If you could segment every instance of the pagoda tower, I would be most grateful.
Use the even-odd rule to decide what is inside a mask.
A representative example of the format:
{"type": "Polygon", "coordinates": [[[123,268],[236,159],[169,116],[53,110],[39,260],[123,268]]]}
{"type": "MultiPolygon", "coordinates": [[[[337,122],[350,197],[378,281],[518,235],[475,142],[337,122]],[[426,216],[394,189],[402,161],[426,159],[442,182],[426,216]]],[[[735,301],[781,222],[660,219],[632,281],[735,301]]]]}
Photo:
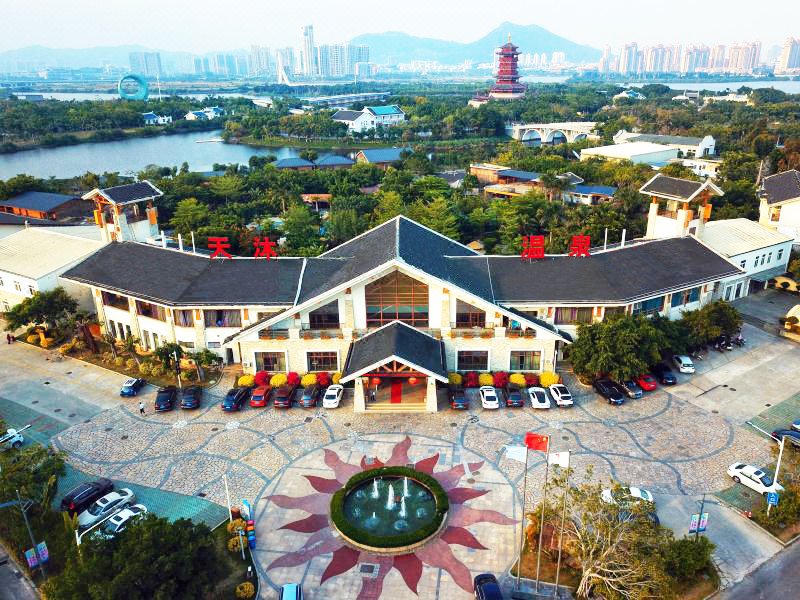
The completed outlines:
{"type": "Polygon", "coordinates": [[[514,99],[523,97],[527,87],[519,81],[520,77],[518,69],[518,57],[520,53],[517,47],[511,41],[511,35],[509,34],[507,43],[500,48],[497,52],[498,60],[498,66],[495,84],[490,88],[489,97],[495,99],[514,99]]]}

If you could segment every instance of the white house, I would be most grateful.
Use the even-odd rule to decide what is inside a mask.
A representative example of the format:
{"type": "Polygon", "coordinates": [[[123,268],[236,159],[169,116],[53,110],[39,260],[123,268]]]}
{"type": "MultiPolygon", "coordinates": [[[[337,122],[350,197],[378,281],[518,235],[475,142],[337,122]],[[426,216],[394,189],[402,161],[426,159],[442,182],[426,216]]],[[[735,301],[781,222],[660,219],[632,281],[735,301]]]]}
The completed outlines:
{"type": "Polygon", "coordinates": [[[759,222],[791,237],[795,240],[795,244],[800,244],[800,172],[794,169],[763,178],[760,192],[760,201],[759,222]]]}
{"type": "Polygon", "coordinates": [[[615,144],[629,143],[634,142],[648,142],[662,145],[678,149],[679,156],[683,158],[713,156],[715,153],[715,141],[713,137],[709,135],[701,138],[697,137],[670,135],[646,134],[620,130],[613,138],[615,144]]]}
{"type": "Polygon", "coordinates": [[[172,123],[172,116],[164,115],[158,115],[153,112],[148,112],[146,113],[142,113],[142,117],[145,125],[149,126],[152,125],[163,125],[167,124],[172,123]]]}
{"type": "Polygon", "coordinates": [[[332,119],[336,121],[348,124],[348,131],[361,133],[380,127],[390,127],[405,121],[405,114],[398,105],[386,105],[384,106],[369,106],[360,111],[346,110],[340,110],[332,115],[332,119]]]}
{"type": "Polygon", "coordinates": [[[646,99],[646,96],[635,90],[629,89],[630,90],[625,90],[613,96],[613,100],[622,99],[626,99],[638,101],[646,99]]]}
{"type": "Polygon", "coordinates": [[[224,110],[216,106],[214,107],[206,107],[201,110],[188,112],[184,118],[191,121],[196,120],[213,120],[224,115],[224,110]]]}
{"type": "Polygon", "coordinates": [[[582,149],[579,157],[583,161],[593,158],[616,161],[628,160],[634,163],[648,164],[654,166],[661,166],[678,157],[678,149],[651,142],[639,141],[628,142],[628,143],[582,149]]]}

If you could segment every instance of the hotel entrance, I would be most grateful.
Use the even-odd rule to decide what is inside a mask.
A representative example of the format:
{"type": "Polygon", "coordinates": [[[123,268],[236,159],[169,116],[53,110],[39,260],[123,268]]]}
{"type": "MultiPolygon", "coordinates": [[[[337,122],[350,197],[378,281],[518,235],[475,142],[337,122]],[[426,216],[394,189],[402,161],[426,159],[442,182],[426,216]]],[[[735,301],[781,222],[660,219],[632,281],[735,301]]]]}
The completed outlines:
{"type": "Polygon", "coordinates": [[[423,374],[410,371],[403,365],[398,365],[408,371],[404,372],[379,371],[366,374],[361,378],[364,387],[365,407],[367,411],[388,411],[392,412],[401,410],[414,411],[424,411],[426,407],[427,387],[427,377],[423,374]]]}

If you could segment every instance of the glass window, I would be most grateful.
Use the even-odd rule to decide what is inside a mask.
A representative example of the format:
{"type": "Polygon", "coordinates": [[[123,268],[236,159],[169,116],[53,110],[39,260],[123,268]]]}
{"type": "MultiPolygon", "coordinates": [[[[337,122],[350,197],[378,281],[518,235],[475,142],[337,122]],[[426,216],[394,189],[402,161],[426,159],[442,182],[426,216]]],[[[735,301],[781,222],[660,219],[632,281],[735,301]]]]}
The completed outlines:
{"type": "Polygon", "coordinates": [[[488,351],[457,351],[457,370],[464,371],[484,371],[488,370],[488,351]]]}
{"type": "Polygon", "coordinates": [[[510,356],[510,370],[519,371],[538,371],[541,367],[541,351],[511,351],[510,356]]]}
{"type": "Polygon", "coordinates": [[[456,309],[456,328],[484,328],[486,321],[486,312],[460,300],[457,300],[456,309]]]}
{"type": "Polygon", "coordinates": [[[166,315],[165,310],[163,307],[153,304],[136,300],[137,312],[139,315],[162,321],[166,321],[166,315]]]}
{"type": "Polygon", "coordinates": [[[174,320],[176,326],[187,327],[193,327],[194,323],[193,314],[193,310],[174,310],[174,320]]]}
{"type": "Polygon", "coordinates": [[[33,286],[28,286],[28,290],[30,295],[33,296],[36,292],[36,291],[33,286]]]}
{"type": "Polygon", "coordinates": [[[770,263],[772,262],[772,252],[769,252],[767,256],[767,262],[770,263]]]}
{"type": "Polygon", "coordinates": [[[255,361],[257,370],[262,371],[260,370],[271,372],[282,372],[286,371],[285,353],[281,352],[255,352],[255,361]]]}
{"type": "MultiPolygon", "coordinates": [[[[777,261],[781,261],[782,259],[783,253],[783,249],[779,249],[777,255],[777,261]]],[[[2,285],[2,283],[0,280],[0,285],[2,285]]]]}
{"type": "Polygon", "coordinates": [[[113,321],[109,320],[107,326],[108,331],[112,336],[117,337],[117,333],[116,331],[115,324],[113,321]]]}
{"type": "Polygon", "coordinates": [[[664,301],[664,297],[663,296],[655,298],[642,302],[638,302],[633,305],[632,315],[642,314],[647,316],[660,313],[663,309],[664,301]]]}
{"type": "Polygon", "coordinates": [[[394,320],[399,320],[406,323],[420,327],[428,327],[428,286],[396,271],[367,285],[365,290],[367,327],[379,327],[394,320]]]}
{"type": "Polygon", "coordinates": [[[127,297],[110,292],[102,291],[102,298],[104,306],[110,306],[122,310],[129,311],[129,303],[127,297]]]}
{"type": "Polygon", "coordinates": [[[307,352],[307,371],[334,371],[338,370],[338,353],[335,351],[326,351],[322,352],[307,352]]]}
{"type": "Polygon", "coordinates": [[[746,260],[742,260],[740,263],[740,267],[743,269],[747,268],[746,267],[746,260]]]}
{"type": "Polygon", "coordinates": [[[19,282],[17,281],[15,281],[14,284],[15,290],[21,292],[21,286],[19,282]]]}
{"type": "Polygon", "coordinates": [[[3,308],[4,312],[8,312],[10,310],[10,306],[8,302],[4,300],[3,303],[3,308]]]}
{"type": "Polygon", "coordinates": [[[586,324],[591,323],[594,309],[593,307],[561,307],[556,308],[555,319],[555,324],[578,324],[582,323],[586,324]]]}
{"type": "Polygon", "coordinates": [[[312,311],[308,314],[309,320],[309,327],[316,330],[323,329],[339,329],[339,320],[338,301],[334,300],[328,304],[312,311]]]}
{"type": "Polygon", "coordinates": [[[188,349],[194,349],[195,347],[195,343],[190,341],[178,341],[178,344],[182,347],[188,349]]]}
{"type": "Polygon", "coordinates": [[[615,306],[613,307],[606,307],[604,310],[604,319],[615,315],[624,315],[627,309],[623,306],[615,306]]]}
{"type": "Polygon", "coordinates": [[[3,285],[3,281],[1,277],[0,280],[0,287],[3,287],[4,283],[3,285]]]}
{"type": "Polygon", "coordinates": [[[206,327],[241,327],[241,310],[204,310],[204,322],[206,327]]]}

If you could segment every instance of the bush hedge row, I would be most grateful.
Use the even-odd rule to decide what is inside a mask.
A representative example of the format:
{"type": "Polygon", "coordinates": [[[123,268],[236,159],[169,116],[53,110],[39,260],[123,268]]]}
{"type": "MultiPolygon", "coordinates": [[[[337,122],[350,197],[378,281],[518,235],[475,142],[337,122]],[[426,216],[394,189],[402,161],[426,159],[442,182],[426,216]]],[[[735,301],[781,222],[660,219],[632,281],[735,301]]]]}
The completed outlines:
{"type": "Polygon", "coordinates": [[[330,507],[331,520],[342,534],[354,542],[368,546],[379,548],[388,548],[408,546],[418,542],[436,533],[449,509],[449,500],[446,492],[434,477],[411,468],[398,466],[373,469],[355,474],[345,485],[333,495],[330,507]],[[436,505],[436,512],[431,522],[418,530],[394,535],[383,535],[366,532],[352,525],[347,519],[344,512],[344,502],[349,492],[363,483],[380,477],[409,477],[427,488],[433,495],[436,505]]]}

